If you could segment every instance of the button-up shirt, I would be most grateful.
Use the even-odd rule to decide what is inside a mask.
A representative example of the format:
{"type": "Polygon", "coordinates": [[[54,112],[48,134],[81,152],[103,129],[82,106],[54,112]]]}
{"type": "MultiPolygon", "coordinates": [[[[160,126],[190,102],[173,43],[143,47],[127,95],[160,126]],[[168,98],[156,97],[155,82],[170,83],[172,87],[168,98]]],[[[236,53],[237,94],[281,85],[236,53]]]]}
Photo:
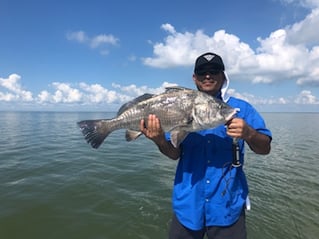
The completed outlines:
{"type": "MultiPolygon", "coordinates": [[[[228,226],[237,221],[243,209],[248,193],[248,184],[243,170],[244,158],[244,141],[239,139],[240,157],[241,167],[236,167],[232,166],[233,158],[233,153],[232,149],[233,139],[227,136],[225,125],[211,129],[190,133],[181,144],[181,155],[178,164],[174,183],[173,196],[173,206],[174,212],[181,223],[188,228],[194,230],[199,230],[206,226],[228,226]]],[[[271,133],[266,127],[263,119],[257,111],[247,102],[231,97],[227,102],[230,106],[241,109],[236,116],[245,120],[247,124],[259,132],[267,135],[271,138],[271,133]]]]}

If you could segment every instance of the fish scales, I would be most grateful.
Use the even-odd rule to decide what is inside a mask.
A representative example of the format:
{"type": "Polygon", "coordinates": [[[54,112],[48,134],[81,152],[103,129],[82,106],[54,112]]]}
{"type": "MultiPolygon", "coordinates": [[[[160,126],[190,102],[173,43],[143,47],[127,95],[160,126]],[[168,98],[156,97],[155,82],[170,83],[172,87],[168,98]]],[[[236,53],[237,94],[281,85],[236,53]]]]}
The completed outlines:
{"type": "MultiPolygon", "coordinates": [[[[184,107],[176,108],[176,104],[182,106],[186,101],[182,100],[187,97],[178,98],[176,95],[171,97],[159,97],[158,96],[159,100],[152,104],[152,99],[142,102],[126,111],[122,115],[124,116],[119,119],[127,124],[119,124],[119,128],[127,128],[133,130],[139,130],[140,124],[141,119],[147,119],[149,114],[155,114],[161,119],[161,123],[164,130],[170,130],[173,124],[184,122],[182,123],[189,121],[185,119],[185,113],[179,108],[186,108],[184,107]]],[[[188,103],[188,107],[192,106],[188,103]]]]}
{"type": "Polygon", "coordinates": [[[85,120],[77,123],[86,140],[94,148],[98,148],[109,134],[115,130],[120,129],[127,129],[126,136],[126,140],[130,141],[135,139],[141,135],[140,128],[140,122],[144,118],[146,127],[149,114],[155,114],[160,120],[163,130],[171,133],[172,144],[177,148],[188,133],[209,128],[213,128],[228,121],[235,115],[236,111],[225,103],[205,93],[195,90],[179,87],[169,88],[164,93],[156,95],[147,94],[140,96],[133,100],[123,105],[120,109],[116,117],[112,119],[94,120],[85,120]]]}

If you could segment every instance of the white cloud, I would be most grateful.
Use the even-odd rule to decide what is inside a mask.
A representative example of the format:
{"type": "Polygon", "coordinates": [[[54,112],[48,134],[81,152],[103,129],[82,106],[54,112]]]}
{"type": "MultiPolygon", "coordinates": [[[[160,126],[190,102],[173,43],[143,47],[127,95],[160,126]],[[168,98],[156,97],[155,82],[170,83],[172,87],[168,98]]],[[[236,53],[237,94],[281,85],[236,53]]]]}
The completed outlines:
{"type": "Polygon", "coordinates": [[[126,86],[122,86],[118,84],[112,84],[112,87],[119,90],[127,95],[134,97],[144,94],[144,93],[157,94],[164,92],[166,87],[176,86],[176,84],[175,83],[163,82],[161,86],[157,88],[150,88],[147,86],[141,86],[139,87],[134,84],[133,84],[126,86]]]}
{"type": "MultiPolygon", "coordinates": [[[[193,66],[195,57],[207,51],[212,51],[222,56],[225,63],[227,72],[237,80],[248,80],[254,83],[274,83],[278,81],[289,81],[294,80],[295,84],[306,85],[319,85],[319,35],[316,30],[319,24],[319,8],[315,8],[303,20],[285,28],[276,30],[271,33],[265,38],[258,37],[257,40],[260,44],[256,49],[252,49],[249,45],[241,40],[238,36],[228,33],[224,30],[218,30],[213,35],[209,35],[201,30],[194,32],[177,32],[174,27],[168,23],[162,25],[161,28],[167,32],[167,37],[161,42],[153,43],[153,57],[148,57],[143,59],[144,64],[154,67],[160,68],[164,68],[180,66],[193,66]]],[[[304,5],[313,6],[319,0],[315,1],[302,1],[304,5]]]]}
{"type": "Polygon", "coordinates": [[[253,105],[284,105],[290,103],[290,100],[283,97],[276,98],[272,97],[268,98],[259,97],[255,95],[248,93],[240,93],[238,92],[234,89],[229,89],[227,93],[231,96],[244,100],[248,102],[253,105]]]}
{"type": "Polygon", "coordinates": [[[65,83],[54,82],[52,85],[57,89],[54,94],[51,98],[56,103],[71,103],[80,102],[80,101],[82,97],[82,93],[77,89],[72,88],[69,84],[65,83]]]}
{"type": "Polygon", "coordinates": [[[273,79],[269,77],[265,76],[257,76],[253,78],[252,82],[255,83],[269,83],[273,82],[273,79]]]}
{"type": "Polygon", "coordinates": [[[123,85],[113,83],[112,86],[114,88],[119,90],[119,91],[131,96],[136,96],[141,95],[147,92],[150,93],[154,93],[155,90],[153,89],[148,88],[147,86],[143,86],[139,87],[137,85],[133,84],[125,86],[121,86],[123,85]]]}
{"type": "Polygon", "coordinates": [[[175,28],[170,24],[168,23],[164,24],[162,24],[161,28],[166,31],[172,34],[175,34],[176,32],[175,28]]]}
{"type": "Polygon", "coordinates": [[[316,7],[318,7],[319,5],[319,1],[317,0],[281,0],[279,1],[285,4],[293,4],[293,3],[301,6],[305,8],[311,8],[309,9],[316,7]]]}
{"type": "MultiPolygon", "coordinates": [[[[133,84],[127,85],[112,84],[112,89],[108,89],[99,84],[93,84],[81,83],[74,85],[68,83],[56,82],[51,84],[52,90],[43,90],[34,98],[30,97],[31,92],[22,90],[19,81],[21,77],[16,74],[11,74],[8,79],[0,78],[0,86],[11,91],[7,92],[0,91],[0,102],[12,104],[10,102],[29,104],[34,110],[44,105],[49,107],[72,106],[76,109],[83,108],[86,110],[96,108],[97,104],[110,110],[116,110],[123,104],[145,93],[149,93],[158,94],[164,92],[166,87],[177,86],[174,83],[164,82],[158,88],[151,88],[145,85],[139,86],[133,84]]],[[[272,97],[266,98],[261,97],[245,92],[238,92],[234,89],[229,89],[228,93],[232,96],[245,100],[256,106],[277,105],[287,105],[291,104],[302,105],[319,105],[319,99],[313,95],[311,91],[305,90],[301,91],[296,97],[280,97],[276,98],[272,97]]]]}
{"type": "Polygon", "coordinates": [[[80,83],[80,88],[83,92],[83,102],[87,104],[94,103],[112,103],[120,101],[122,101],[125,97],[112,90],[109,90],[98,84],[95,84],[89,85],[85,83],[80,83]]]}
{"type": "Polygon", "coordinates": [[[92,48],[96,48],[104,44],[116,45],[118,43],[118,39],[116,38],[112,35],[108,35],[102,34],[103,35],[98,35],[92,38],[90,44],[92,48]]]}
{"type": "Polygon", "coordinates": [[[305,65],[305,71],[309,72],[303,76],[299,78],[298,77],[297,83],[298,85],[302,85],[319,86],[319,46],[315,46],[317,47],[313,47],[308,56],[309,58],[304,60],[311,62],[308,64],[310,65],[305,65]]]}
{"type": "MultiPolygon", "coordinates": [[[[237,36],[222,29],[208,35],[202,29],[192,32],[187,31],[183,32],[177,31],[174,26],[168,23],[162,25],[161,29],[165,31],[167,35],[162,42],[151,43],[153,47],[153,57],[143,58],[144,64],[154,67],[163,68],[186,66],[193,66],[195,57],[207,51],[212,51],[221,55],[225,62],[227,71],[231,79],[240,80],[247,80],[256,84],[274,84],[279,81],[292,81],[304,88],[308,86],[319,87],[319,35],[316,30],[319,24],[319,0],[285,0],[290,3],[295,3],[312,8],[311,12],[302,20],[291,25],[273,31],[266,38],[256,37],[258,45],[257,49],[252,49],[250,45],[244,42],[237,36]]],[[[0,102],[18,102],[35,104],[70,105],[82,106],[103,105],[114,105],[116,109],[120,105],[144,93],[158,93],[163,92],[165,87],[173,84],[165,82],[155,89],[144,85],[140,86],[134,84],[130,85],[121,85],[113,83],[111,89],[104,88],[102,85],[85,83],[75,84],[55,82],[50,85],[51,89],[44,89],[35,97],[21,86],[21,76],[12,73],[8,78],[0,78],[0,102]]],[[[302,106],[306,104],[317,106],[319,99],[309,90],[303,90],[296,96],[262,98],[245,92],[237,92],[230,88],[229,93],[234,96],[246,100],[254,105],[277,105],[298,104],[302,106]]],[[[65,37],[70,41],[77,42],[98,51],[103,55],[109,54],[109,47],[118,45],[120,40],[111,34],[103,34],[90,36],[84,31],[68,32],[65,37]]],[[[136,61],[136,56],[133,55],[127,58],[131,61],[136,61]]]]}
{"type": "Polygon", "coordinates": [[[305,90],[303,90],[297,97],[294,102],[297,104],[315,104],[315,105],[319,104],[319,99],[317,98],[313,95],[312,95],[311,91],[305,90]]]}
{"type": "Polygon", "coordinates": [[[78,32],[71,32],[67,33],[66,38],[67,36],[67,39],[71,41],[75,41],[80,43],[84,43],[88,41],[89,41],[89,39],[85,32],[81,31],[76,31],[78,32]]]}
{"type": "Polygon", "coordinates": [[[41,91],[37,98],[38,98],[39,103],[44,103],[50,101],[50,99],[51,97],[49,92],[45,90],[44,90],[42,91],[41,91]]]}
{"type": "MultiPolygon", "coordinates": [[[[155,67],[164,68],[172,67],[189,65],[193,64],[193,60],[198,56],[200,50],[197,48],[200,48],[202,43],[208,38],[202,31],[198,31],[194,34],[189,32],[179,33],[174,30],[174,27],[168,24],[165,24],[161,27],[169,33],[168,37],[165,39],[165,43],[155,43],[153,51],[155,56],[154,58],[147,58],[143,59],[144,63],[147,65],[155,67]]],[[[202,50],[205,50],[205,45],[202,45],[202,50]]]]}
{"type": "Polygon", "coordinates": [[[16,99],[15,95],[14,95],[10,93],[6,93],[0,92],[0,101],[10,102],[16,100],[16,99]]]}
{"type": "Polygon", "coordinates": [[[305,90],[301,91],[293,100],[291,97],[286,98],[284,97],[273,98],[275,97],[265,98],[259,97],[252,94],[246,93],[240,93],[238,92],[234,89],[228,89],[228,94],[234,97],[242,99],[252,104],[253,105],[288,105],[293,103],[297,105],[319,105],[319,100],[316,96],[312,95],[312,91],[305,90]]]}
{"type": "Polygon", "coordinates": [[[218,54],[222,55],[225,62],[233,68],[238,68],[240,64],[245,67],[255,62],[255,59],[250,61],[250,57],[254,56],[254,52],[247,43],[241,42],[239,38],[235,35],[226,33],[225,30],[216,31],[213,36],[206,35],[202,30],[199,30],[194,33],[189,32],[181,33],[175,31],[174,27],[169,24],[165,24],[161,27],[168,32],[168,34],[163,43],[154,43],[153,49],[154,57],[143,58],[144,64],[155,67],[164,68],[179,66],[189,66],[194,64],[194,59],[199,55],[207,51],[213,51],[218,54]]]}
{"type": "MultiPolygon", "coordinates": [[[[53,91],[44,90],[40,92],[35,100],[35,102],[43,105],[52,104],[86,105],[106,104],[104,105],[113,104],[119,106],[124,103],[129,101],[136,97],[145,93],[151,93],[155,94],[163,92],[165,89],[165,87],[172,86],[176,85],[176,84],[165,82],[158,88],[150,88],[146,86],[129,85],[125,86],[113,83],[112,85],[113,89],[108,89],[99,84],[88,84],[83,82],[76,85],[72,85],[67,83],[55,82],[50,85],[53,87],[53,91]]],[[[8,97],[8,101],[12,99],[8,97]]]]}
{"type": "Polygon", "coordinates": [[[0,101],[14,101],[29,102],[33,100],[32,93],[29,91],[23,90],[21,84],[20,86],[20,81],[21,77],[19,75],[15,74],[11,74],[8,78],[0,78],[0,101]]]}
{"type": "Polygon", "coordinates": [[[66,35],[67,40],[76,42],[87,45],[88,46],[93,49],[100,49],[100,54],[103,55],[108,55],[109,51],[107,49],[108,46],[114,46],[118,45],[119,41],[120,40],[113,35],[111,34],[102,34],[90,37],[83,31],[76,31],[74,32],[68,32],[66,35]]]}
{"type": "Polygon", "coordinates": [[[290,26],[287,27],[289,42],[291,44],[306,44],[311,46],[313,44],[318,44],[319,42],[319,38],[316,30],[314,30],[314,26],[319,26],[319,8],[315,8],[317,9],[313,9],[311,13],[303,20],[294,24],[290,27],[290,26]]]}

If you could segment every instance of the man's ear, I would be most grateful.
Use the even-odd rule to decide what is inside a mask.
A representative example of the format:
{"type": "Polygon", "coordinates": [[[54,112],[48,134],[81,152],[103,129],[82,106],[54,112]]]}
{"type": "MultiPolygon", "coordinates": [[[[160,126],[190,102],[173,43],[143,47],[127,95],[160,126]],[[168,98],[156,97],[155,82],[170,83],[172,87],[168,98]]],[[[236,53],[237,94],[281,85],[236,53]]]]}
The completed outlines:
{"type": "Polygon", "coordinates": [[[194,73],[192,77],[194,82],[196,83],[196,75],[194,73]]]}

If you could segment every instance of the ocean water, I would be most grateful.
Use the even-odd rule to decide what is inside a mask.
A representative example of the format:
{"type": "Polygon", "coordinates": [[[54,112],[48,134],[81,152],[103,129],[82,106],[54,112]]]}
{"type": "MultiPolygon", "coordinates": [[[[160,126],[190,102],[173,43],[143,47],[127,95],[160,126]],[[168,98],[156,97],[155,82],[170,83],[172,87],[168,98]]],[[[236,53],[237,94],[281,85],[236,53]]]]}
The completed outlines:
{"type": "MultiPolygon", "coordinates": [[[[85,141],[76,125],[77,121],[87,119],[110,118],[114,113],[3,112],[0,113],[0,239],[125,239],[166,239],[171,217],[171,195],[176,163],[160,154],[153,143],[142,137],[133,142],[125,142],[123,129],[112,133],[98,150],[92,149],[85,141]]],[[[252,209],[247,212],[248,239],[295,238],[317,239],[319,234],[319,113],[262,113],[269,127],[273,133],[272,152],[266,156],[256,155],[247,148],[245,171],[249,181],[252,209]]]]}

